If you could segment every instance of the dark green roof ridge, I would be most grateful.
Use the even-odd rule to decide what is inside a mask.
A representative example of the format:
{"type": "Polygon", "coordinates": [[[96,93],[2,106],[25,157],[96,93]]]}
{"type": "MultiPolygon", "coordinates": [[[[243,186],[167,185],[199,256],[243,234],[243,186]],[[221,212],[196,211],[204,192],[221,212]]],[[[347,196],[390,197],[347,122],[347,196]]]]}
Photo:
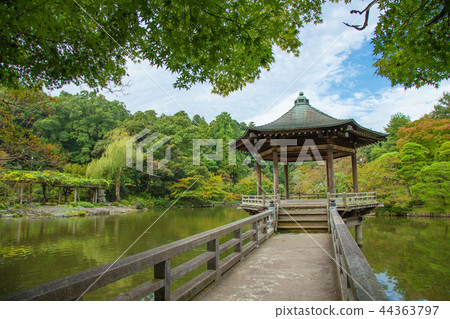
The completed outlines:
{"type": "Polygon", "coordinates": [[[359,125],[354,119],[337,119],[311,106],[308,100],[301,91],[298,98],[297,98],[293,107],[279,118],[269,123],[262,125],[248,128],[249,130],[256,131],[275,131],[279,130],[282,131],[300,129],[333,127],[351,123],[354,124],[361,129],[365,130],[377,135],[386,136],[387,134],[368,129],[359,125]]]}

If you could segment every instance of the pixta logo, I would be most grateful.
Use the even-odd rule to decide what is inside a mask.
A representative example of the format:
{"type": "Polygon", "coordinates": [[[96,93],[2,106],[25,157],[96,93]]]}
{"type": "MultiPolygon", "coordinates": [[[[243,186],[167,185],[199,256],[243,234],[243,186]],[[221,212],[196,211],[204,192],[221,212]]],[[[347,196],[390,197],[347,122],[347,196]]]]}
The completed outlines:
{"type": "Polygon", "coordinates": [[[164,159],[157,161],[154,160],[154,152],[168,142],[171,138],[163,135],[157,132],[150,134],[150,129],[145,129],[140,132],[129,139],[126,144],[126,167],[133,168],[134,159],[136,163],[136,170],[144,172],[144,158],[146,161],[146,173],[150,175],[154,175],[154,168],[160,169],[166,165],[171,159],[171,145],[166,146],[164,159]],[[146,147],[146,152],[143,151],[146,147]]]}

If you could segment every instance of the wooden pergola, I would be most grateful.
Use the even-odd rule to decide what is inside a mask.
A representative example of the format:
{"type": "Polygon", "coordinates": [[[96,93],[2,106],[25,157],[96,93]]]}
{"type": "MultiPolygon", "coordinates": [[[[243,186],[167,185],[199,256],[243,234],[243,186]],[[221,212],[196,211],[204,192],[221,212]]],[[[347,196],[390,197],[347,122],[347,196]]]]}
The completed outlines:
{"type": "Polygon", "coordinates": [[[279,194],[279,178],[278,173],[279,162],[284,164],[285,185],[286,199],[289,199],[288,163],[303,161],[324,161],[326,165],[328,193],[335,193],[334,167],[333,163],[334,159],[351,156],[353,179],[353,192],[358,193],[357,164],[356,149],[371,144],[386,140],[387,134],[374,131],[363,127],[351,119],[336,119],[311,106],[308,99],[300,92],[299,96],[295,101],[295,105],[286,113],[272,122],[264,125],[248,128],[244,135],[236,140],[235,148],[241,151],[254,153],[257,163],[257,194],[261,195],[263,191],[261,185],[261,164],[262,160],[273,162],[274,174],[273,178],[275,194],[279,194]]]}

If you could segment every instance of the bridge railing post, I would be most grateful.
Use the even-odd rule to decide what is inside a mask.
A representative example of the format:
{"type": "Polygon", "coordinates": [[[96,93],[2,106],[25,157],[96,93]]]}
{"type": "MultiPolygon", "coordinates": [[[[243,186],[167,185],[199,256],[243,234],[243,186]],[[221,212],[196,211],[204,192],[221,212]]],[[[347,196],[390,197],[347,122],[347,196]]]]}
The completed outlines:
{"type": "Polygon", "coordinates": [[[265,207],[266,197],[266,195],[264,191],[263,190],[262,199],[262,206],[265,207]]]}
{"type": "Polygon", "coordinates": [[[157,279],[161,279],[165,282],[164,283],[163,287],[155,292],[155,300],[158,301],[170,301],[171,299],[171,278],[170,272],[171,268],[170,263],[170,259],[154,265],[154,278],[157,279]]]}
{"type": "Polygon", "coordinates": [[[347,196],[346,191],[344,186],[343,191],[343,205],[345,209],[347,206],[347,196]]]}
{"type": "Polygon", "coordinates": [[[264,240],[267,240],[268,238],[268,225],[269,221],[268,217],[266,217],[263,219],[263,223],[262,234],[264,238],[264,240]]]}
{"type": "Polygon", "coordinates": [[[251,230],[254,230],[255,232],[252,236],[252,241],[255,242],[257,248],[259,245],[259,234],[258,225],[258,221],[257,221],[251,224],[251,230]]]}
{"type": "Polygon", "coordinates": [[[219,238],[215,238],[215,239],[208,242],[207,245],[207,251],[215,253],[215,257],[211,259],[207,262],[207,269],[210,270],[214,270],[216,274],[216,279],[217,281],[220,277],[219,258],[220,257],[219,250],[219,238]]]}
{"type": "Polygon", "coordinates": [[[242,228],[240,228],[234,231],[234,238],[239,240],[239,241],[234,247],[234,252],[239,253],[240,255],[240,260],[244,259],[243,258],[242,249],[242,228]]]}

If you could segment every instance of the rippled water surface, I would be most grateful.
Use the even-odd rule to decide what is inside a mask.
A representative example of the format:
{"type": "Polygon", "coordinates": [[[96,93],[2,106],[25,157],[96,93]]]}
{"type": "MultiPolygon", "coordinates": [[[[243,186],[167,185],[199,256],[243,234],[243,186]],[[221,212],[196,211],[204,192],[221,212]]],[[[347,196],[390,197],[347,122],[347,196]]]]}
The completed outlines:
{"type": "Polygon", "coordinates": [[[364,221],[363,230],[364,242],[363,253],[374,271],[380,283],[384,286],[386,294],[390,300],[450,300],[450,235],[449,231],[450,219],[394,218],[376,217],[378,218],[368,218],[364,221]]]}
{"type": "MultiPolygon", "coordinates": [[[[152,210],[150,211],[110,216],[84,217],[49,219],[27,219],[23,218],[5,219],[0,218],[0,297],[4,296],[116,260],[164,211],[165,210],[152,210]]],[[[247,217],[249,213],[233,208],[221,207],[206,209],[171,209],[123,256],[125,257],[235,221],[247,217]]],[[[153,272],[144,271],[86,295],[84,299],[104,300],[109,299],[151,278],[153,272]]],[[[188,254],[184,254],[174,260],[172,266],[201,253],[204,247],[200,247],[188,254]]],[[[189,276],[183,280],[189,280],[189,276]]],[[[195,271],[191,276],[195,276],[195,271]]]]}
{"type": "MultiPolygon", "coordinates": [[[[4,296],[116,260],[142,232],[162,214],[163,210],[150,211],[111,216],[85,217],[50,219],[0,219],[0,297],[4,296]]],[[[388,218],[377,217],[365,219],[363,228],[364,236],[363,252],[385,290],[390,300],[450,300],[450,272],[449,219],[422,219],[388,218]]],[[[209,209],[170,209],[124,256],[128,256],[223,225],[249,216],[244,211],[233,208],[217,207],[209,209]]],[[[84,300],[108,300],[152,277],[152,268],[85,295],[84,300]]],[[[202,253],[207,247],[201,247],[172,259],[172,267],[202,253]]],[[[174,282],[174,288],[179,287],[200,272],[201,268],[174,282]]]]}

